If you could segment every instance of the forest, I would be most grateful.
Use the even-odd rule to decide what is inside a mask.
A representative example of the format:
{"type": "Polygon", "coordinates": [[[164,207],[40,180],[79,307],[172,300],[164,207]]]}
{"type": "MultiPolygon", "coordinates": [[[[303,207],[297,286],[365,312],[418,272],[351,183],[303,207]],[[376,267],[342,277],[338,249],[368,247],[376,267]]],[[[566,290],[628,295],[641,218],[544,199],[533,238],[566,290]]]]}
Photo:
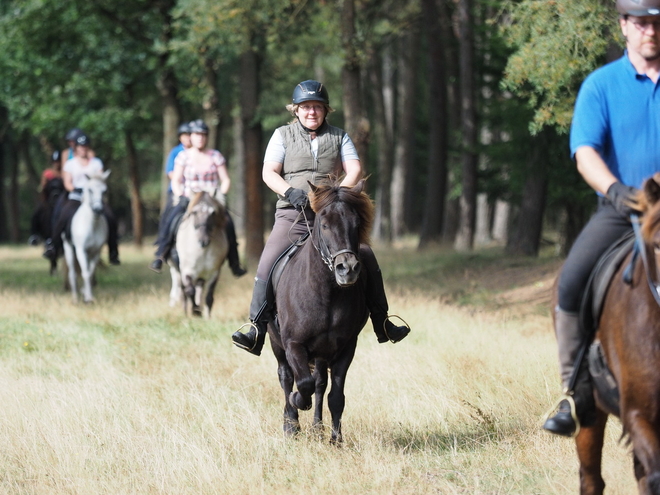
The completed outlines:
{"type": "Polygon", "coordinates": [[[261,182],[262,153],[274,129],[292,119],[285,109],[296,83],[310,78],[324,82],[330,94],[331,123],[345,129],[356,143],[377,213],[372,237],[387,244],[412,235],[419,248],[442,243],[464,252],[494,240],[505,243],[508,254],[536,255],[547,231],[556,233],[557,248],[564,253],[595,206],[594,195],[578,175],[567,148],[573,100],[586,74],[623,53],[612,0],[94,0],[0,0],[0,221],[0,243],[20,243],[27,239],[31,214],[37,202],[40,175],[54,150],[65,148],[65,132],[76,126],[87,132],[96,154],[111,171],[109,199],[120,221],[122,241],[140,245],[154,233],[167,184],[162,168],[168,152],[177,142],[178,124],[202,117],[210,127],[210,143],[227,157],[233,184],[228,198],[247,259],[259,258],[276,198],[261,182]]]}

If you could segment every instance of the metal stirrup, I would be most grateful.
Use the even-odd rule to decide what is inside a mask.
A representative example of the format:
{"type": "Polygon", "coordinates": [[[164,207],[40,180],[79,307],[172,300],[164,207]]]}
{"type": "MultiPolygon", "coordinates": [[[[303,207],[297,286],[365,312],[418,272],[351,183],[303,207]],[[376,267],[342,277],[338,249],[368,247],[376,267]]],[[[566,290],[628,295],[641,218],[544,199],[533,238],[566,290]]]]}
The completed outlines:
{"type": "Polygon", "coordinates": [[[390,318],[396,318],[402,321],[407,328],[410,329],[410,327],[406,321],[403,318],[396,314],[391,314],[393,315],[387,315],[383,322],[383,330],[386,336],[390,342],[394,343],[396,342],[392,339],[391,339],[387,331],[386,324],[387,321],[390,321],[390,318]]]}
{"type": "MultiPolygon", "coordinates": [[[[238,331],[240,332],[244,327],[248,326],[255,329],[256,335],[253,346],[249,347],[242,345],[234,340],[233,341],[234,345],[241,348],[251,351],[256,347],[259,337],[259,330],[255,323],[252,322],[252,321],[248,321],[250,322],[245,323],[239,327],[238,331]]],[[[244,333],[245,336],[248,333],[244,333]]]]}
{"type": "Polygon", "coordinates": [[[577,415],[576,405],[574,399],[572,390],[565,390],[563,395],[552,407],[545,415],[543,421],[544,423],[550,418],[553,413],[559,409],[559,406],[562,401],[565,400],[569,403],[570,408],[571,416],[575,423],[576,427],[575,432],[569,438],[574,438],[579,434],[581,427],[579,419],[577,415]]]}

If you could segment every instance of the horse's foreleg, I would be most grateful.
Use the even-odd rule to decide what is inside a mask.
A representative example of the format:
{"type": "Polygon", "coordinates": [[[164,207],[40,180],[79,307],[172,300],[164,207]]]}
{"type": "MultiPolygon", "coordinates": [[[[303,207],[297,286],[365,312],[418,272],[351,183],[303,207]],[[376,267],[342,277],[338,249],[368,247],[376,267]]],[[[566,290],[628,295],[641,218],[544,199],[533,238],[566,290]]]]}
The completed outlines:
{"type": "Polygon", "coordinates": [[[322,419],[324,399],[324,395],[327,388],[328,374],[328,366],[327,362],[319,359],[317,359],[315,363],[313,375],[315,380],[315,390],[314,415],[313,426],[321,436],[322,433],[322,419]]]}
{"type": "Polygon", "coordinates": [[[308,353],[303,345],[293,342],[288,342],[286,350],[287,360],[291,366],[294,374],[297,390],[289,395],[289,402],[298,409],[303,410],[307,410],[311,408],[312,404],[312,398],[315,388],[315,381],[310,372],[309,367],[308,353]]]}
{"type": "Polygon", "coordinates": [[[76,256],[74,248],[69,243],[65,241],[63,244],[64,253],[67,267],[68,279],[68,285],[72,295],[72,299],[74,304],[78,302],[77,274],[76,273],[76,256]]]}
{"type": "Polygon", "coordinates": [[[626,414],[626,420],[624,424],[630,436],[632,442],[635,459],[635,474],[638,481],[639,492],[643,494],[656,495],[660,495],[660,438],[658,437],[657,428],[644,416],[636,409],[631,409],[626,414]]]}
{"type": "Polygon", "coordinates": [[[607,414],[598,409],[594,426],[582,428],[576,439],[576,444],[577,452],[580,464],[580,495],[602,495],[605,485],[601,472],[601,462],[605,428],[607,420],[607,414]]]}
{"type": "Polygon", "coordinates": [[[345,405],[345,397],[344,392],[345,380],[348,369],[353,359],[357,343],[357,336],[353,342],[348,344],[339,359],[332,365],[331,372],[331,389],[328,398],[328,407],[330,411],[332,420],[332,428],[331,443],[341,443],[343,440],[341,428],[341,419],[345,405]]]}
{"type": "MultiPolygon", "coordinates": [[[[170,272],[172,283],[170,294],[170,299],[169,303],[170,307],[174,307],[178,304],[183,303],[182,294],[181,277],[179,272],[175,267],[170,267],[170,272]]],[[[185,306],[184,309],[185,312],[185,306]]]]}
{"type": "Polygon", "coordinates": [[[293,436],[300,431],[298,410],[290,404],[288,399],[293,390],[294,379],[292,370],[286,359],[286,355],[283,349],[277,345],[272,345],[273,352],[278,362],[278,375],[281,387],[284,393],[285,405],[283,415],[283,430],[285,435],[289,436],[293,436]]]}
{"type": "Polygon", "coordinates": [[[209,319],[211,311],[214,301],[214,293],[218,280],[218,273],[214,278],[207,286],[207,290],[205,300],[205,309],[204,316],[209,319]]]}
{"type": "Polygon", "coordinates": [[[92,279],[95,266],[98,258],[98,254],[94,255],[82,252],[83,253],[77,253],[78,262],[80,267],[82,280],[83,280],[83,301],[86,303],[90,303],[94,301],[92,290],[92,279]]]}
{"type": "Polygon", "coordinates": [[[195,282],[194,288],[193,309],[193,316],[203,317],[203,311],[202,304],[205,286],[205,280],[201,278],[197,278],[195,282]]]}

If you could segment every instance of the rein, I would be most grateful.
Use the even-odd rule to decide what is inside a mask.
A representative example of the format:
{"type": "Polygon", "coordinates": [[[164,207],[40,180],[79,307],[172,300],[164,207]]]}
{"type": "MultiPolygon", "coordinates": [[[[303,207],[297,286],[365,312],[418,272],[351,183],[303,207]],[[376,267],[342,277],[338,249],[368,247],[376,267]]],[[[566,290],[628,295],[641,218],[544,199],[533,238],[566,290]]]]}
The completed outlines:
{"type": "Polygon", "coordinates": [[[323,262],[332,273],[334,270],[334,262],[337,257],[342,254],[353,254],[357,259],[358,255],[350,249],[342,249],[334,253],[331,253],[329,248],[320,232],[318,236],[319,240],[319,245],[317,246],[314,242],[314,237],[310,228],[308,219],[307,219],[304,208],[299,214],[294,225],[296,224],[301,216],[303,217],[309,234],[310,241],[320,256],[323,262]]]}
{"type": "Polygon", "coordinates": [[[630,217],[634,232],[636,241],[635,245],[635,249],[637,249],[641,256],[645,270],[647,282],[650,290],[658,306],[660,306],[660,295],[658,292],[658,287],[654,281],[651,273],[646,250],[646,246],[642,237],[640,227],[640,220],[638,214],[631,214],[630,217]]]}

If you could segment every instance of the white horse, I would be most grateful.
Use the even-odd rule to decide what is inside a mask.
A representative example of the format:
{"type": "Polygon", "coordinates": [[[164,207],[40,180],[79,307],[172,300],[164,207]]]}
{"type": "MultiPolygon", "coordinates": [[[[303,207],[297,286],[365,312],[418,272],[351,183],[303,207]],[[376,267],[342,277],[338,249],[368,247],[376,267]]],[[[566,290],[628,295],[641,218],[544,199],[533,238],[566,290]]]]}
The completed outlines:
{"type": "Polygon", "coordinates": [[[192,198],[182,219],[176,235],[176,251],[178,255],[178,264],[176,259],[169,260],[172,283],[170,295],[170,307],[183,302],[184,313],[188,315],[188,302],[190,302],[192,315],[209,318],[214,299],[214,290],[220,275],[220,271],[228,252],[228,243],[225,230],[226,216],[224,205],[224,195],[216,190],[211,193],[204,191],[198,193],[192,198]]]}
{"type": "Polygon", "coordinates": [[[103,197],[107,189],[105,181],[110,174],[109,170],[98,174],[87,176],[88,182],[82,191],[81,204],[72,218],[70,231],[71,239],[67,238],[66,233],[62,234],[65,259],[68,267],[68,279],[74,303],[78,303],[77,273],[79,272],[83,281],[82,294],[85,303],[93,302],[92,286],[95,270],[100,257],[100,252],[108,237],[108,225],[103,212],[103,197]]]}

